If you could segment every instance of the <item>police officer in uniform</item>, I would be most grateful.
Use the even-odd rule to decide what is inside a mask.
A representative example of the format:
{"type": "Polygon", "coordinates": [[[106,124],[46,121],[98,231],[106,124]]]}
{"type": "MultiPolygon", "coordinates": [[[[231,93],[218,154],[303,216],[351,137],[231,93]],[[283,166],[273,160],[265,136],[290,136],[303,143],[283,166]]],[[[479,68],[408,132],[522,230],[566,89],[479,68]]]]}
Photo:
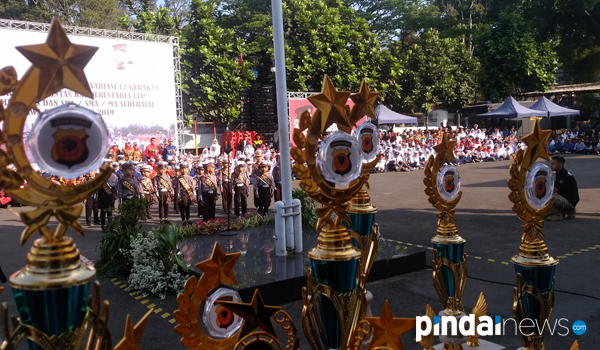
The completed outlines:
{"type": "Polygon", "coordinates": [[[231,171],[232,171],[229,158],[228,157],[223,160],[223,168],[221,169],[220,176],[222,199],[222,206],[225,213],[231,213],[232,207],[232,191],[230,179],[231,175],[231,171]]]}
{"type": "Polygon", "coordinates": [[[194,178],[196,183],[196,194],[198,199],[198,217],[201,217],[204,213],[204,204],[200,199],[202,198],[202,194],[200,189],[201,181],[201,177],[204,176],[205,172],[204,166],[202,164],[198,164],[195,170],[194,178]]]}
{"type": "MultiPolygon", "coordinates": [[[[97,193],[93,193],[84,201],[86,214],[86,220],[87,226],[94,226],[94,224],[99,224],[98,212],[98,208],[97,193]],[[91,221],[93,216],[93,222],[91,221]]],[[[93,180],[95,176],[95,171],[85,175],[85,178],[83,182],[87,182],[93,180]]]]}
{"type": "Polygon", "coordinates": [[[164,161],[158,163],[158,169],[159,173],[154,179],[154,187],[158,194],[159,214],[160,224],[168,222],[169,212],[169,206],[171,199],[173,195],[173,190],[171,178],[167,173],[167,167],[168,163],[164,161]]]}
{"type": "Polygon", "coordinates": [[[260,149],[255,151],[254,158],[254,162],[251,168],[251,178],[250,180],[253,186],[254,198],[253,202],[256,209],[258,210],[259,204],[257,196],[258,192],[258,188],[259,186],[257,182],[257,177],[262,174],[261,168],[260,170],[260,165],[262,161],[262,152],[260,149]]]}
{"type": "Polygon", "coordinates": [[[191,224],[190,219],[190,207],[192,203],[196,203],[196,196],[194,192],[195,184],[196,186],[194,179],[189,174],[189,165],[185,162],[180,164],[181,175],[172,181],[175,194],[177,196],[176,201],[179,205],[179,211],[181,215],[182,223],[185,226],[191,224]]]}
{"type": "Polygon", "coordinates": [[[282,200],[281,195],[282,191],[281,184],[281,176],[280,159],[280,155],[276,155],[276,159],[275,162],[276,164],[272,171],[272,175],[275,183],[274,194],[274,201],[280,201],[282,200]]]}
{"type": "MultiPolygon", "coordinates": [[[[100,217],[101,229],[104,233],[106,226],[106,220],[108,216],[108,222],[112,221],[112,209],[114,209],[114,203],[117,197],[118,178],[115,171],[110,176],[106,183],[99,189],[98,194],[98,208],[100,211],[100,217]]],[[[104,165],[111,164],[112,160],[110,159],[104,159],[104,165]]]]}
{"type": "Polygon", "coordinates": [[[258,206],[257,210],[258,214],[263,215],[267,215],[271,200],[271,197],[273,193],[274,181],[272,174],[269,173],[269,166],[267,162],[263,160],[259,166],[261,173],[256,175],[255,180],[255,197],[258,201],[258,206]]]}
{"type": "MultiPolygon", "coordinates": [[[[142,198],[153,203],[155,202],[156,193],[154,185],[152,180],[150,177],[150,172],[152,171],[152,167],[149,165],[144,165],[141,169],[140,190],[141,195],[142,193],[142,198]]],[[[150,212],[151,206],[147,210],[147,219],[152,219],[151,210],[150,212]]]]}
{"type": "Polygon", "coordinates": [[[235,215],[239,218],[247,213],[247,208],[248,186],[248,177],[246,171],[246,164],[240,160],[236,165],[236,169],[232,175],[232,184],[234,196],[234,201],[235,215]]]}
{"type": "Polygon", "coordinates": [[[138,179],[134,175],[134,169],[133,164],[128,162],[122,165],[123,177],[119,180],[119,184],[117,188],[117,192],[120,199],[122,203],[129,199],[135,197],[139,197],[139,192],[140,184],[138,179]]]}
{"type": "Polygon", "coordinates": [[[204,205],[203,220],[206,222],[211,219],[215,220],[215,216],[216,202],[220,194],[220,185],[218,180],[215,174],[215,167],[214,163],[210,162],[206,165],[206,174],[200,178],[200,182],[198,185],[201,196],[198,200],[204,205]]]}

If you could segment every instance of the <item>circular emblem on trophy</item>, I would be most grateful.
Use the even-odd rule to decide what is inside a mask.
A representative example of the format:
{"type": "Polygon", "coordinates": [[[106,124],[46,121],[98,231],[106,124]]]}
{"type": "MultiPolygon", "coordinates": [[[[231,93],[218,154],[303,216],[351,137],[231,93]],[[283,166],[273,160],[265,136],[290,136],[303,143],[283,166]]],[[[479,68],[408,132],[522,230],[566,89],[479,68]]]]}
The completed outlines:
{"type": "Polygon", "coordinates": [[[340,131],[336,131],[329,136],[322,142],[317,159],[317,165],[323,177],[328,181],[344,186],[348,185],[352,181],[356,179],[360,174],[362,166],[362,154],[359,143],[356,138],[346,133],[340,131]]]}
{"type": "Polygon", "coordinates": [[[460,191],[461,184],[460,175],[457,169],[451,165],[445,164],[440,170],[438,174],[437,181],[437,185],[439,194],[445,199],[449,201],[454,200],[460,191]]]}
{"type": "Polygon", "coordinates": [[[214,303],[218,301],[225,301],[242,302],[242,300],[238,293],[234,290],[225,288],[220,288],[211,295],[206,302],[203,315],[203,321],[211,336],[219,338],[227,338],[234,334],[242,326],[243,319],[226,308],[214,303]]]}
{"type": "Polygon", "coordinates": [[[69,103],[43,112],[37,118],[27,139],[27,145],[35,161],[40,168],[51,174],[71,179],[91,171],[98,169],[108,149],[110,135],[102,118],[99,114],[73,103],[69,103]]]}
{"type": "Polygon", "coordinates": [[[355,130],[354,129],[354,134],[360,144],[362,153],[363,161],[369,162],[376,158],[379,152],[379,134],[376,128],[371,122],[365,121],[357,126],[355,130]]]}
{"type": "Polygon", "coordinates": [[[543,163],[535,163],[530,168],[525,178],[525,188],[526,198],[528,202],[534,209],[541,209],[546,205],[553,196],[553,192],[555,177],[549,166],[543,163]]]}

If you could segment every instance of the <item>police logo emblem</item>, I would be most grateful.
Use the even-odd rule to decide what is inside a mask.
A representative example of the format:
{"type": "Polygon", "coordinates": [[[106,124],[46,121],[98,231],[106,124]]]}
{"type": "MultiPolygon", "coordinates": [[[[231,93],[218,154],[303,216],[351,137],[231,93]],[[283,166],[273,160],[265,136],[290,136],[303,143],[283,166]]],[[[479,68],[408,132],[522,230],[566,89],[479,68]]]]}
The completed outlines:
{"type": "Polygon", "coordinates": [[[234,290],[226,288],[220,288],[211,295],[205,303],[203,315],[202,317],[204,324],[211,336],[219,338],[228,338],[240,329],[243,321],[243,319],[226,308],[215,303],[218,301],[225,301],[242,302],[241,298],[238,293],[234,290]]]}
{"type": "Polygon", "coordinates": [[[336,131],[327,137],[321,145],[317,159],[317,165],[322,175],[326,180],[340,185],[345,186],[359,176],[362,165],[362,154],[360,144],[356,137],[340,131],[336,131]]]}
{"type": "Polygon", "coordinates": [[[454,200],[460,191],[460,176],[457,169],[450,165],[446,164],[440,170],[438,174],[437,187],[439,192],[442,197],[447,200],[454,200]]]}
{"type": "Polygon", "coordinates": [[[370,134],[366,134],[366,133],[361,135],[362,144],[362,148],[363,152],[369,153],[373,150],[372,135],[370,134]]]}
{"type": "Polygon", "coordinates": [[[360,144],[361,149],[362,153],[363,162],[370,162],[378,156],[379,152],[379,135],[375,127],[371,122],[365,121],[358,125],[354,132],[354,134],[360,144]]]}
{"type": "Polygon", "coordinates": [[[55,140],[54,146],[52,148],[52,159],[58,163],[66,165],[70,168],[75,165],[79,164],[86,160],[89,155],[89,151],[86,144],[88,136],[85,130],[66,129],[58,129],[53,136],[55,140]]]}
{"type": "Polygon", "coordinates": [[[333,157],[332,168],[335,173],[343,176],[349,172],[351,168],[350,153],[349,149],[333,149],[333,157]]]}
{"type": "Polygon", "coordinates": [[[554,186],[555,177],[548,165],[539,162],[532,165],[525,177],[525,192],[527,201],[534,209],[541,209],[549,202],[553,194],[552,189],[554,186]]]}
{"type": "Polygon", "coordinates": [[[39,115],[32,128],[27,140],[27,145],[35,162],[44,170],[51,174],[69,179],[73,179],[85,173],[98,169],[108,150],[110,135],[102,117],[96,113],[73,103],[69,103],[43,112],[39,115]]]}

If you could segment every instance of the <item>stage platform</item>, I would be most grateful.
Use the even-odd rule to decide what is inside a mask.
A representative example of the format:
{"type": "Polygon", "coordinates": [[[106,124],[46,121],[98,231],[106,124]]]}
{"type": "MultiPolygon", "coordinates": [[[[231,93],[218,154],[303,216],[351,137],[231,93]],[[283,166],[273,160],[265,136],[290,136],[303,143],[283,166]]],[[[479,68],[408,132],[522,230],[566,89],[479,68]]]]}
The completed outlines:
{"type": "MultiPolygon", "coordinates": [[[[303,237],[304,251],[300,253],[289,252],[286,257],[277,257],[275,253],[276,238],[273,225],[239,231],[237,235],[229,236],[212,235],[188,237],[177,244],[184,255],[185,262],[190,268],[191,273],[199,276],[202,272],[193,265],[199,262],[208,259],[211,253],[215,240],[219,243],[226,253],[241,252],[242,254],[235,265],[234,270],[238,284],[237,288],[243,300],[250,300],[257,287],[267,303],[274,305],[284,304],[301,299],[301,287],[306,285],[306,269],[311,266],[306,252],[317,245],[317,234],[313,227],[304,227],[303,237]]],[[[426,255],[425,250],[391,243],[380,239],[377,257],[370,274],[368,281],[370,282],[425,269],[426,265],[426,255]]]]}

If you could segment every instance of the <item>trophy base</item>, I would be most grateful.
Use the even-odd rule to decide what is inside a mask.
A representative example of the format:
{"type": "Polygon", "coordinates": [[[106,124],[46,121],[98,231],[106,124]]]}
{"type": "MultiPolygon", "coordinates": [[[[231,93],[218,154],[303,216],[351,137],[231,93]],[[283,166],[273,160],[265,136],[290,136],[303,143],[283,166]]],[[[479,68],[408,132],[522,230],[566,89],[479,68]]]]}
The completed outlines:
{"type": "MultiPolygon", "coordinates": [[[[466,343],[462,344],[463,350],[503,350],[507,349],[504,346],[494,343],[485,340],[480,338],[479,341],[481,345],[477,347],[472,347],[467,345],[466,343]]],[[[436,350],[443,350],[445,344],[441,343],[436,345],[433,348],[436,350]]]]}

